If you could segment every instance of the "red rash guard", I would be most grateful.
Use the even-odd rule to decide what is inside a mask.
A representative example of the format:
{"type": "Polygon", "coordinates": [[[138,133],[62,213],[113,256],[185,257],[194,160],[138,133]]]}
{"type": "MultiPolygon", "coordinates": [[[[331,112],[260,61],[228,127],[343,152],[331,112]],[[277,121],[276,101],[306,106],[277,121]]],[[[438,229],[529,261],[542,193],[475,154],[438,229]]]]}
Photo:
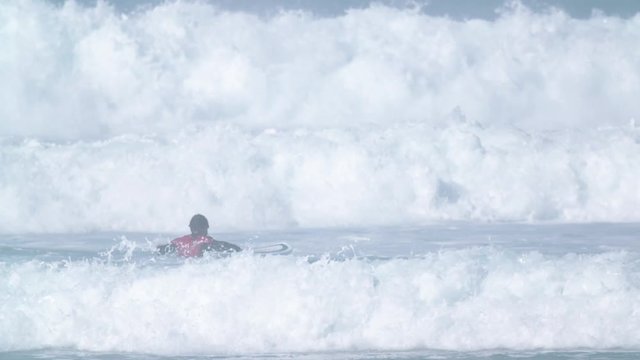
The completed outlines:
{"type": "Polygon", "coordinates": [[[172,240],[171,244],[175,246],[175,252],[181,256],[188,257],[199,257],[203,255],[203,248],[207,245],[213,244],[213,238],[206,236],[199,236],[185,235],[185,236],[172,240]]]}

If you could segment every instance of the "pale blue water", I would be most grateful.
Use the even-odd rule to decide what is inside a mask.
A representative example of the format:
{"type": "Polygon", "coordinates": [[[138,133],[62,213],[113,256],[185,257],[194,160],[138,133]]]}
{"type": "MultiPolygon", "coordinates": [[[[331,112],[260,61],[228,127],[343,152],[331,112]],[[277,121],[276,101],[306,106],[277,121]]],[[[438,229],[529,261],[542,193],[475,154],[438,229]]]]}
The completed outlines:
{"type": "Polygon", "coordinates": [[[421,359],[430,360],[452,359],[457,360],[507,360],[516,359],[539,360],[562,360],[566,359],[577,360],[622,360],[637,359],[639,353],[624,351],[595,351],[543,352],[490,352],[468,353],[435,351],[380,353],[371,352],[359,353],[335,353],[313,354],[278,354],[243,356],[178,356],[164,357],[149,355],[135,355],[119,353],[111,354],[100,354],[70,351],[52,351],[48,352],[18,352],[5,354],[7,360],[36,359],[54,359],[69,360],[84,359],[107,360],[117,359],[134,360],[166,359],[181,360],[214,359],[235,359],[239,360],[272,359],[285,359],[322,360],[329,359],[364,360],[382,360],[386,359],[415,360],[421,359]]]}
{"type": "MultiPolygon", "coordinates": [[[[259,2],[247,0],[208,0],[207,2],[225,9],[249,11],[255,13],[267,14],[282,10],[303,10],[312,12],[317,15],[334,16],[350,9],[358,9],[365,8],[372,3],[401,7],[411,7],[419,4],[425,13],[438,16],[450,16],[457,19],[473,18],[494,19],[497,15],[496,9],[504,5],[506,1],[500,0],[485,0],[481,1],[461,0],[440,0],[422,1],[388,0],[375,1],[367,0],[330,0],[321,2],[312,0],[264,0],[259,2]]],[[[574,17],[581,18],[589,17],[595,10],[611,15],[630,17],[640,12],[640,4],[634,0],[617,0],[613,1],[599,0],[548,0],[544,1],[530,0],[521,0],[522,3],[535,9],[545,9],[552,6],[563,10],[574,17]]],[[[112,0],[111,3],[125,10],[131,10],[142,6],[157,5],[163,1],[157,0],[112,0]]],[[[95,0],[79,0],[78,3],[93,4],[95,0]]],[[[49,0],[55,3],[62,3],[62,0],[49,0]]]]}

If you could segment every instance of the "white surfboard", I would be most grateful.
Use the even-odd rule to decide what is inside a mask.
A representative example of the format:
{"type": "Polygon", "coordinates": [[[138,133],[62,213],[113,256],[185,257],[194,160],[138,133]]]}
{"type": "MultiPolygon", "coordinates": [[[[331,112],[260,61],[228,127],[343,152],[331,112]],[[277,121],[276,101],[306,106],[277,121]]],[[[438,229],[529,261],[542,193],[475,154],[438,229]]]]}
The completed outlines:
{"type": "Polygon", "coordinates": [[[292,248],[288,244],[282,243],[276,243],[278,244],[273,244],[256,247],[252,248],[253,252],[256,254],[283,255],[287,255],[292,252],[292,248]]]}

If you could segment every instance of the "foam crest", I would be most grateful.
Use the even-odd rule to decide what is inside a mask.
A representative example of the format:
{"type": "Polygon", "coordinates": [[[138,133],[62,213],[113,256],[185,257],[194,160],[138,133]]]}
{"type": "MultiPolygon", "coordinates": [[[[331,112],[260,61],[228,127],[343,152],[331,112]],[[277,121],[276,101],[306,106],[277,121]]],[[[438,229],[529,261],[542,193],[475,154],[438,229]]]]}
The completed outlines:
{"type": "Polygon", "coordinates": [[[640,90],[640,80],[637,69],[640,57],[634,47],[640,27],[639,20],[600,16],[578,21],[555,9],[536,14],[520,4],[505,9],[496,21],[459,21],[426,15],[414,10],[375,6],[332,17],[317,17],[305,12],[284,12],[261,17],[247,13],[225,11],[201,2],[170,2],[123,14],[102,1],[92,8],[70,2],[57,6],[41,1],[5,1],[0,8],[2,18],[0,92],[2,102],[0,131],[3,135],[67,139],[103,138],[126,133],[171,133],[192,124],[232,123],[250,127],[339,127],[377,124],[386,126],[415,121],[439,123],[456,107],[474,121],[484,124],[509,124],[539,129],[625,124],[640,113],[636,95],[640,90]]]}
{"type": "Polygon", "coordinates": [[[195,261],[179,266],[141,266],[133,263],[116,266],[98,261],[50,263],[26,262],[0,265],[0,288],[3,300],[0,304],[0,350],[5,351],[46,347],[69,347],[85,350],[138,352],[166,354],[295,352],[300,351],[446,349],[465,350],[496,349],[634,348],[640,346],[635,335],[640,329],[640,320],[637,316],[639,299],[637,257],[627,253],[549,256],[534,252],[512,253],[490,248],[470,248],[429,254],[419,258],[372,262],[361,260],[307,262],[304,258],[284,257],[254,257],[247,254],[225,259],[195,261]]]}

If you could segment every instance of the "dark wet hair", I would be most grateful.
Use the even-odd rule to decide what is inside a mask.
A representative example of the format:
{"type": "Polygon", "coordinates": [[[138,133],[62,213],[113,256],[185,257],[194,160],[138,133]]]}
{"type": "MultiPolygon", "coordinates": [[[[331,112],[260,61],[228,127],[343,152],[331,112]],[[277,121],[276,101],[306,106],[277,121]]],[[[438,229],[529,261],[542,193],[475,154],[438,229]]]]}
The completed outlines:
{"type": "Polygon", "coordinates": [[[195,214],[191,219],[189,225],[190,228],[196,230],[206,230],[209,228],[209,224],[207,218],[204,216],[200,214],[195,214]]]}

